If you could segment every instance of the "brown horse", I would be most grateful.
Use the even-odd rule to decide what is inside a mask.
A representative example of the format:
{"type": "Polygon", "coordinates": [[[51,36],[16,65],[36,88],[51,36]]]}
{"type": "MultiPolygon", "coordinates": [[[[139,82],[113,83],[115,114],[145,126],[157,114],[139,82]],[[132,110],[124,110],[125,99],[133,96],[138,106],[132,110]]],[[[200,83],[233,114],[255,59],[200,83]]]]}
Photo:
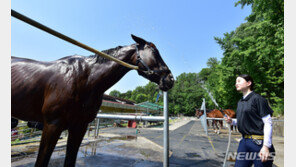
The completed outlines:
{"type": "MultiPolygon", "coordinates": [[[[206,117],[213,118],[224,118],[224,117],[221,111],[217,109],[214,109],[210,111],[208,109],[206,114],[208,116],[206,117]]],[[[222,129],[223,127],[223,121],[219,120],[212,120],[212,125],[215,131],[215,133],[220,133],[220,128],[218,126],[217,122],[219,122],[221,126],[222,129]],[[217,127],[217,131],[216,129],[217,127]]],[[[226,110],[223,110],[225,114],[227,114],[229,117],[234,118],[235,118],[235,112],[233,110],[229,109],[224,109],[226,110]]],[[[202,110],[200,110],[196,109],[196,113],[195,115],[199,118],[203,115],[204,111],[202,110]]],[[[208,120],[207,123],[209,126],[208,120]]]]}
{"type": "MultiPolygon", "coordinates": [[[[199,119],[204,113],[204,110],[200,110],[196,108],[195,110],[196,110],[195,116],[199,119]]],[[[211,111],[208,109],[206,109],[206,115],[208,118],[208,113],[211,111]]],[[[210,121],[206,120],[207,124],[207,126],[209,126],[209,122],[210,121]]]]}
{"type": "MultiPolygon", "coordinates": [[[[216,109],[214,109],[208,113],[207,116],[207,117],[214,118],[222,118],[224,117],[220,110],[216,109]]],[[[223,121],[219,120],[212,120],[212,125],[214,129],[215,133],[219,134],[220,133],[220,129],[217,123],[218,122],[219,122],[222,129],[223,125],[223,121]],[[217,127],[217,131],[216,129],[217,127]]]]}
{"type": "MultiPolygon", "coordinates": [[[[234,110],[230,109],[226,109],[224,110],[223,110],[225,114],[226,114],[231,118],[236,118],[236,114],[234,110]]],[[[232,125],[231,126],[231,130],[233,130],[237,131],[237,127],[232,125]]]]}
{"type": "MultiPolygon", "coordinates": [[[[217,109],[211,110],[207,109],[206,114],[207,117],[212,118],[223,118],[223,117],[222,113],[218,110],[217,109]]],[[[220,133],[219,132],[219,128],[217,124],[217,120],[212,120],[212,126],[215,131],[215,133],[220,133]],[[218,132],[216,131],[218,130],[218,132]],[[217,130],[216,129],[217,127],[217,130]]],[[[204,111],[202,110],[196,109],[196,114],[195,114],[199,119],[204,113],[204,111]]],[[[218,121],[221,125],[222,126],[224,125],[221,123],[222,121],[218,121]]],[[[209,120],[207,120],[207,124],[209,127],[209,120]]]]}
{"type": "Polygon", "coordinates": [[[230,109],[226,109],[224,110],[223,110],[225,114],[226,114],[231,118],[236,118],[236,114],[234,110],[230,109]]]}
{"type": "MultiPolygon", "coordinates": [[[[37,159],[35,166],[47,166],[58,139],[62,131],[68,130],[68,138],[64,166],[75,166],[76,158],[79,147],[87,129],[88,123],[94,120],[102,103],[103,93],[122,78],[130,69],[115,62],[107,60],[96,55],[86,57],[74,55],[62,58],[58,60],[50,62],[43,62],[22,58],[12,57],[11,68],[11,116],[21,120],[42,122],[44,124],[42,136],[37,159]]],[[[163,60],[154,44],[132,35],[132,37],[136,43],[128,46],[122,46],[104,51],[106,53],[128,63],[139,66],[138,74],[158,84],[160,89],[164,91],[171,89],[174,83],[173,75],[163,60]]]]}

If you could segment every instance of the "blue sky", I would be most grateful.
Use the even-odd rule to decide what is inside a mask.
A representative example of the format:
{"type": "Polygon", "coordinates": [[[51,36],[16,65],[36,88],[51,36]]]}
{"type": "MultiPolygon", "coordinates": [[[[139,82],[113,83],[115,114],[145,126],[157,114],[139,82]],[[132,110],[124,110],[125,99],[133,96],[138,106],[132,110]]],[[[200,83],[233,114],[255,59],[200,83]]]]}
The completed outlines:
{"type": "MultiPolygon", "coordinates": [[[[133,44],[130,34],[136,35],[154,43],[159,50],[162,57],[171,70],[175,78],[183,72],[197,72],[206,67],[207,60],[211,57],[216,57],[220,60],[223,56],[223,52],[218,44],[215,42],[214,37],[223,37],[223,33],[229,32],[233,30],[245,21],[245,17],[251,13],[251,9],[248,5],[242,10],[240,6],[234,7],[236,0],[183,0],[176,1],[170,0],[153,0],[147,1],[125,0],[108,0],[103,1],[95,0],[62,0],[64,1],[53,0],[44,2],[39,0],[30,0],[26,1],[11,1],[11,8],[57,31],[99,50],[103,50],[115,47],[119,45],[123,46],[133,44]]],[[[50,61],[74,54],[88,56],[92,53],[57,38],[14,18],[11,18],[11,55],[13,56],[29,58],[44,61],[50,61]]],[[[145,86],[149,81],[140,76],[133,70],[126,75],[116,84],[105,92],[107,93],[115,89],[125,93],[128,90],[132,90],[138,86],[145,86]]]]}

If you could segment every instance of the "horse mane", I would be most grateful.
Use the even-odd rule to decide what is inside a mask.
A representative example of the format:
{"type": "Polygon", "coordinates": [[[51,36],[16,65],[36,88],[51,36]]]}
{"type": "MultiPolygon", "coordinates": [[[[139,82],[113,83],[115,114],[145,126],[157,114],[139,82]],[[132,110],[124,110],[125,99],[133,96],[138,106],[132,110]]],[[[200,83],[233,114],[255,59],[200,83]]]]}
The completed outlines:
{"type": "MultiPolygon", "coordinates": [[[[115,58],[118,58],[118,50],[122,48],[124,46],[117,46],[117,47],[105,50],[102,51],[102,52],[111,56],[115,58]]],[[[110,60],[103,57],[97,54],[93,55],[90,55],[89,58],[91,58],[96,59],[95,63],[99,63],[100,64],[110,61],[110,60]]]]}

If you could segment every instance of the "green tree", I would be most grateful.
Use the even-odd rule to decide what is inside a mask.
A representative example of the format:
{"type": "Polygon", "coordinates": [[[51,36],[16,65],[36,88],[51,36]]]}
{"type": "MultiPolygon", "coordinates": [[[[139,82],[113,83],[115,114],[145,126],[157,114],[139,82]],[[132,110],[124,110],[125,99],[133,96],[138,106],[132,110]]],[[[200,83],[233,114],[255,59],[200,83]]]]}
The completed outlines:
{"type": "Polygon", "coordinates": [[[120,97],[121,95],[120,91],[116,90],[114,90],[110,92],[109,95],[112,96],[116,97],[120,97]]]}
{"type": "Polygon", "coordinates": [[[137,94],[135,98],[136,103],[139,103],[147,101],[147,95],[142,93],[138,94],[137,94]]]}
{"type": "MultiPolygon", "coordinates": [[[[284,0],[275,0],[271,1],[267,0],[241,0],[236,3],[236,5],[242,5],[242,9],[246,5],[252,5],[252,13],[246,18],[247,22],[240,25],[236,30],[229,33],[225,33],[223,38],[214,37],[215,39],[224,51],[222,61],[219,67],[223,75],[218,75],[222,82],[220,85],[228,92],[222,91],[215,92],[224,97],[223,105],[234,107],[236,106],[236,102],[241,96],[233,89],[236,76],[243,73],[250,74],[253,78],[256,84],[255,91],[268,99],[276,113],[283,114],[284,84],[284,26],[284,0]]],[[[209,85],[212,82],[208,78],[209,85]]]]}
{"type": "Polygon", "coordinates": [[[195,73],[183,73],[178,76],[177,77],[174,86],[169,92],[169,111],[176,115],[181,114],[185,115],[192,116],[195,114],[195,108],[200,108],[202,101],[203,96],[204,98],[204,91],[201,87],[197,79],[197,74],[195,73]]]}
{"type": "Polygon", "coordinates": [[[132,100],[131,95],[132,97],[132,91],[130,90],[125,93],[122,93],[120,97],[124,99],[132,100]]]}
{"type": "Polygon", "coordinates": [[[152,102],[154,103],[156,99],[157,95],[159,91],[159,89],[157,85],[158,84],[152,83],[154,82],[149,82],[148,84],[144,86],[145,92],[144,92],[147,96],[147,101],[152,102]]]}

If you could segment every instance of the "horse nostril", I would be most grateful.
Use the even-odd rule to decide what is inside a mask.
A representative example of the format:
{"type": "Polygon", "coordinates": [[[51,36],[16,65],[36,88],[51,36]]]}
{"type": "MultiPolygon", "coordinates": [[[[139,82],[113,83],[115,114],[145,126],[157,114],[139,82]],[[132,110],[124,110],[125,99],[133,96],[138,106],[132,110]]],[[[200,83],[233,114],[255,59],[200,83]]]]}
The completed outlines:
{"type": "Polygon", "coordinates": [[[172,75],[170,79],[172,81],[174,81],[174,79],[172,75]]]}
{"type": "Polygon", "coordinates": [[[168,76],[170,80],[170,81],[174,81],[173,75],[171,74],[168,75],[168,76]]]}

